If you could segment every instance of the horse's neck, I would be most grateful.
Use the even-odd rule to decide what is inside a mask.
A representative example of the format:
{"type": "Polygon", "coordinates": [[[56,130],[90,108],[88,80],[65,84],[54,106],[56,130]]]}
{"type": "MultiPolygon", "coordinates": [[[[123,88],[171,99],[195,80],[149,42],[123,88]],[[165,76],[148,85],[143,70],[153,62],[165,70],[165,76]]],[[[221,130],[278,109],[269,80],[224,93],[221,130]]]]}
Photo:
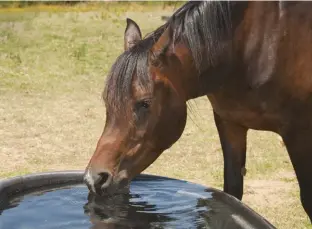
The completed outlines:
{"type": "Polygon", "coordinates": [[[188,96],[191,99],[211,93],[217,90],[225,84],[241,81],[248,81],[243,83],[252,88],[260,86],[269,80],[273,73],[276,62],[277,49],[281,35],[283,35],[282,29],[284,29],[283,18],[285,7],[285,3],[273,2],[250,2],[248,6],[244,5],[234,4],[232,8],[232,23],[234,37],[225,45],[227,50],[222,50],[222,54],[218,53],[220,56],[219,63],[212,66],[206,58],[203,62],[200,76],[195,72],[190,77],[189,81],[197,82],[188,84],[193,88],[187,90],[193,93],[188,96]]]}
{"type": "MultiPolygon", "coordinates": [[[[244,81],[244,84],[250,88],[259,87],[268,81],[273,76],[277,60],[277,55],[279,42],[284,30],[283,18],[284,12],[284,3],[276,2],[251,2],[245,12],[240,24],[233,30],[235,34],[233,38],[234,51],[228,63],[225,63],[223,67],[220,67],[221,71],[219,74],[226,74],[230,81],[244,81]]],[[[227,83],[226,75],[219,82],[227,83]]]]}

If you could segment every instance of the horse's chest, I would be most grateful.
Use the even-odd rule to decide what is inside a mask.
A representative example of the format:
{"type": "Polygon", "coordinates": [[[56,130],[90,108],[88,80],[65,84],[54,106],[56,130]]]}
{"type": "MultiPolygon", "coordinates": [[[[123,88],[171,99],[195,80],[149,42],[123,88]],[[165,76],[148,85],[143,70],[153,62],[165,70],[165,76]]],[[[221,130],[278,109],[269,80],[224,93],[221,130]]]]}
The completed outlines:
{"type": "Polygon", "coordinates": [[[282,118],[280,113],[277,109],[272,109],[272,102],[259,98],[244,96],[225,96],[222,94],[217,94],[215,95],[208,95],[208,97],[214,110],[222,119],[235,122],[246,127],[250,129],[262,130],[277,131],[280,127],[282,122],[282,118]]]}

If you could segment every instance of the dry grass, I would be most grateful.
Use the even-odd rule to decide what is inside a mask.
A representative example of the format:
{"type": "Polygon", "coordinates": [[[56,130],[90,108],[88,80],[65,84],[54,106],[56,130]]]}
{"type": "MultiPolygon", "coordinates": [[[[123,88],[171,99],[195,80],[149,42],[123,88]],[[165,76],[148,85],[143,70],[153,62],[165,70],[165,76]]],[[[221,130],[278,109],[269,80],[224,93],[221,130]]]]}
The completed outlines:
{"type": "MultiPolygon", "coordinates": [[[[123,35],[126,17],[130,17],[137,21],[143,29],[143,33],[149,32],[164,22],[160,20],[162,15],[171,13],[172,9],[153,6],[125,11],[123,7],[111,6],[110,11],[101,6],[94,10],[69,10],[59,11],[27,10],[22,12],[2,11],[0,17],[0,132],[2,142],[0,150],[1,166],[0,177],[6,177],[33,172],[53,170],[74,169],[84,169],[95,148],[96,142],[102,131],[105,118],[105,109],[101,99],[101,93],[105,76],[117,56],[122,50],[123,35]]],[[[301,206],[297,182],[288,155],[276,135],[268,132],[250,131],[248,137],[247,172],[245,186],[245,193],[243,201],[262,215],[279,228],[292,229],[312,228],[301,206]]],[[[203,97],[190,102],[189,119],[182,138],[170,149],[165,152],[157,161],[145,171],[149,173],[184,179],[215,187],[222,189],[222,172],[223,166],[221,149],[208,100],[203,97]]]]}

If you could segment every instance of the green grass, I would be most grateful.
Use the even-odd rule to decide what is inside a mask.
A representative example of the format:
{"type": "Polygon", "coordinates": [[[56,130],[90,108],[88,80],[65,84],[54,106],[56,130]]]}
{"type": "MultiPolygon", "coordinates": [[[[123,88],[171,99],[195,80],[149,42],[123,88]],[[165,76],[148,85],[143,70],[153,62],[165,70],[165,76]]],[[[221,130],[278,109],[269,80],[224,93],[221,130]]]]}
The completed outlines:
{"type": "MultiPolygon", "coordinates": [[[[1,141],[0,156],[2,161],[0,177],[7,177],[42,171],[70,169],[84,169],[93,152],[104,125],[105,109],[101,97],[105,78],[111,66],[117,57],[123,50],[123,37],[126,16],[134,19],[141,27],[144,35],[163,23],[160,16],[172,14],[173,7],[149,3],[104,4],[84,4],[72,6],[33,6],[26,8],[0,8],[0,131],[1,141]]],[[[247,170],[245,186],[245,193],[243,201],[279,228],[292,229],[312,228],[300,203],[298,185],[287,153],[274,133],[250,131],[248,135],[247,170]]],[[[221,148],[214,123],[210,104],[204,96],[189,103],[190,110],[186,128],[180,140],[144,172],[189,180],[222,189],[223,179],[223,164],[221,148]]]]}

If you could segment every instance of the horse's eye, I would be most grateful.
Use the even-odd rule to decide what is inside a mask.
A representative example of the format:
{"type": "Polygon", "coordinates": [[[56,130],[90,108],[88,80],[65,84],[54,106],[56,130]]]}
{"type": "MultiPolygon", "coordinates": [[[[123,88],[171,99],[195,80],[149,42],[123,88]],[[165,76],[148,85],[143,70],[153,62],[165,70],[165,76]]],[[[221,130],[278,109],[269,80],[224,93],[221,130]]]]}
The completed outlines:
{"type": "Polygon", "coordinates": [[[134,116],[136,121],[143,121],[147,119],[148,115],[150,112],[151,100],[145,99],[143,100],[137,101],[134,106],[134,116]]]}
{"type": "Polygon", "coordinates": [[[142,108],[145,109],[149,109],[151,102],[150,100],[143,100],[136,103],[136,108],[138,109],[142,108]]]}
{"type": "Polygon", "coordinates": [[[140,103],[139,101],[139,106],[147,109],[150,107],[150,102],[148,101],[141,101],[140,103]]]}

